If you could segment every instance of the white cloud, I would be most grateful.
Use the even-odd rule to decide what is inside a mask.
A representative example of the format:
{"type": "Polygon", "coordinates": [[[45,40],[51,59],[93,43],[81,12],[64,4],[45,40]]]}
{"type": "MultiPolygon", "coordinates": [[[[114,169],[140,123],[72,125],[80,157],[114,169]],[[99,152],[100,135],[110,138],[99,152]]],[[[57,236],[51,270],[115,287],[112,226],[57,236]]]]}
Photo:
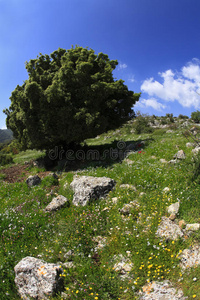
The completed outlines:
{"type": "Polygon", "coordinates": [[[134,76],[131,76],[128,80],[128,81],[133,83],[134,82],[135,82],[134,76]]]}
{"type": "Polygon", "coordinates": [[[142,99],[137,103],[137,107],[144,108],[149,108],[149,107],[154,109],[158,111],[161,111],[166,108],[166,105],[163,104],[157,101],[156,99],[152,98],[150,99],[142,99]]]}
{"type": "Polygon", "coordinates": [[[118,66],[118,70],[124,69],[128,67],[127,66],[124,62],[123,65],[121,62],[118,66]]]}
{"type": "Polygon", "coordinates": [[[160,82],[153,79],[155,78],[146,79],[141,86],[142,92],[147,94],[152,97],[156,97],[167,102],[171,101],[172,102],[177,101],[184,107],[194,107],[199,110],[200,106],[200,96],[197,94],[200,93],[200,64],[199,60],[195,59],[182,68],[180,72],[174,72],[170,69],[162,73],[158,73],[161,78],[160,82]]]}

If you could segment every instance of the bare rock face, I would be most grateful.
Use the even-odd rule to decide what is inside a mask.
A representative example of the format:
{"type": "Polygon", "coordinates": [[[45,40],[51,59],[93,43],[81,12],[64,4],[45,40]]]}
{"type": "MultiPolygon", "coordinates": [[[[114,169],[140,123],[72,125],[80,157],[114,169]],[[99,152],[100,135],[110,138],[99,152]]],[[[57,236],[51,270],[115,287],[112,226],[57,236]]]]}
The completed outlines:
{"type": "Polygon", "coordinates": [[[177,225],[168,218],[166,217],[162,217],[162,220],[160,224],[156,233],[159,237],[164,238],[166,240],[176,240],[180,237],[183,237],[183,233],[178,225],[177,225]]]}
{"type": "Polygon", "coordinates": [[[68,199],[61,195],[59,195],[50,202],[45,209],[45,211],[49,211],[49,212],[57,210],[63,207],[68,201],[68,199]]]}
{"type": "Polygon", "coordinates": [[[38,185],[41,183],[41,180],[39,176],[37,175],[33,175],[35,176],[29,176],[26,181],[27,185],[30,187],[38,185]]]}
{"type": "Polygon", "coordinates": [[[84,206],[90,201],[96,199],[102,198],[106,196],[110,190],[111,191],[114,188],[115,184],[116,184],[114,180],[110,178],[104,177],[81,176],[80,176],[75,176],[71,184],[70,185],[74,191],[75,193],[73,199],[73,204],[77,206],[79,205],[84,206]]]}
{"type": "Polygon", "coordinates": [[[180,288],[179,290],[175,289],[169,281],[166,280],[162,282],[156,282],[154,281],[149,283],[142,287],[142,291],[139,292],[139,299],[142,300],[183,300],[188,298],[186,296],[185,298],[183,292],[180,288]]]}
{"type": "Polygon", "coordinates": [[[52,296],[63,287],[62,279],[60,276],[63,272],[62,268],[58,265],[50,263],[47,263],[39,259],[29,256],[24,258],[16,265],[14,269],[16,277],[15,278],[15,283],[17,287],[19,293],[22,298],[27,300],[30,299],[49,299],[48,296],[52,296]]]}

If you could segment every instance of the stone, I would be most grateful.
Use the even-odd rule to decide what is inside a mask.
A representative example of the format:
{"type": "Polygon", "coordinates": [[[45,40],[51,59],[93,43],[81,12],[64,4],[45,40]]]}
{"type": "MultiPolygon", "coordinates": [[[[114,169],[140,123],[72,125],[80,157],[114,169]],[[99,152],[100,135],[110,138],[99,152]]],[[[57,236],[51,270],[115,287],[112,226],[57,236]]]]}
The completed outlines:
{"type": "Polygon", "coordinates": [[[180,229],[184,229],[186,226],[186,222],[184,220],[180,220],[179,223],[179,225],[180,229]]]}
{"type": "Polygon", "coordinates": [[[118,198],[117,197],[113,197],[112,200],[112,201],[115,205],[118,201],[118,198]]]}
{"type": "Polygon", "coordinates": [[[105,237],[99,236],[97,236],[91,239],[96,243],[97,243],[97,245],[94,249],[94,252],[98,252],[98,250],[104,248],[106,245],[107,238],[105,237]]]}
{"type": "Polygon", "coordinates": [[[170,189],[169,187],[165,187],[163,190],[163,192],[167,193],[168,191],[169,193],[170,189]]]}
{"type": "Polygon", "coordinates": [[[172,213],[169,217],[170,220],[173,221],[176,219],[176,214],[172,213]]]}
{"type": "Polygon", "coordinates": [[[175,159],[171,160],[167,163],[172,164],[176,164],[177,162],[177,160],[175,159]]]}
{"type": "Polygon", "coordinates": [[[114,262],[115,260],[116,262],[114,265],[113,269],[117,272],[119,272],[121,278],[124,279],[129,277],[128,274],[132,269],[133,267],[133,263],[130,261],[131,260],[125,257],[121,254],[117,255],[116,254],[113,258],[114,262]]]}
{"type": "Polygon", "coordinates": [[[69,200],[63,196],[62,195],[58,195],[55,199],[54,197],[53,200],[49,203],[45,209],[45,211],[52,212],[50,211],[55,211],[63,207],[63,205],[64,207],[66,203],[69,203],[69,200]]]}
{"type": "Polygon", "coordinates": [[[138,292],[139,300],[184,300],[188,298],[186,297],[184,297],[183,291],[180,289],[176,290],[168,280],[166,280],[162,282],[157,282],[155,281],[148,283],[141,288],[143,289],[138,292]]]}
{"type": "Polygon", "coordinates": [[[179,255],[180,261],[180,267],[184,270],[188,268],[195,267],[199,265],[200,265],[200,246],[198,245],[194,245],[188,249],[184,249],[179,255]]]}
{"type": "Polygon", "coordinates": [[[136,200],[134,201],[129,202],[131,203],[126,204],[121,208],[123,209],[119,209],[120,213],[124,215],[125,216],[131,214],[134,208],[137,212],[138,211],[140,206],[138,202],[136,200]]]}
{"type": "Polygon", "coordinates": [[[141,197],[147,194],[145,192],[141,192],[139,195],[139,197],[141,197]]]}
{"type": "Polygon", "coordinates": [[[123,160],[129,165],[131,165],[135,163],[135,162],[127,158],[128,159],[123,160]]]}
{"type": "Polygon", "coordinates": [[[168,207],[167,206],[167,210],[168,214],[177,214],[179,210],[180,204],[181,203],[177,202],[172,204],[168,207]]]}
{"type": "Polygon", "coordinates": [[[160,159],[160,162],[164,164],[165,163],[166,163],[168,162],[164,159],[160,159]]]}
{"type": "Polygon", "coordinates": [[[29,176],[26,181],[27,185],[30,187],[36,186],[40,184],[41,182],[41,178],[37,175],[33,175],[35,176],[29,176]]]}
{"type": "Polygon", "coordinates": [[[183,237],[183,233],[179,227],[178,225],[177,225],[168,218],[164,216],[163,216],[160,224],[156,233],[159,237],[164,238],[166,240],[176,240],[180,237],[183,237]]]}
{"type": "Polygon", "coordinates": [[[63,279],[59,276],[63,273],[63,269],[58,265],[51,263],[47,263],[42,260],[32,257],[27,256],[20,261],[14,268],[15,274],[15,283],[17,287],[19,293],[22,299],[49,299],[49,296],[54,296],[56,292],[60,291],[63,287],[63,279]]]}
{"type": "Polygon", "coordinates": [[[174,158],[179,159],[185,159],[186,158],[185,154],[183,150],[179,150],[174,156],[174,158]]]}
{"type": "Polygon", "coordinates": [[[185,144],[187,145],[186,146],[187,148],[194,147],[196,145],[193,143],[189,142],[185,144]]]}
{"type": "Polygon", "coordinates": [[[196,231],[200,229],[200,224],[198,223],[195,223],[191,224],[187,224],[185,230],[188,231],[196,231]]]}
{"type": "Polygon", "coordinates": [[[122,184],[121,183],[120,188],[124,188],[131,189],[135,191],[137,191],[136,187],[134,185],[128,184],[122,184]]]}
{"type": "Polygon", "coordinates": [[[89,202],[100,198],[104,198],[114,187],[116,183],[113,179],[105,177],[80,176],[75,176],[71,184],[70,185],[74,192],[73,200],[73,204],[76,206],[80,206],[78,205],[85,206],[89,202]]]}
{"type": "Polygon", "coordinates": [[[200,149],[200,147],[196,146],[198,147],[194,147],[196,148],[192,149],[192,153],[196,155],[199,153],[200,149]]]}
{"type": "Polygon", "coordinates": [[[175,131],[171,130],[167,130],[166,133],[173,133],[175,131]]]}

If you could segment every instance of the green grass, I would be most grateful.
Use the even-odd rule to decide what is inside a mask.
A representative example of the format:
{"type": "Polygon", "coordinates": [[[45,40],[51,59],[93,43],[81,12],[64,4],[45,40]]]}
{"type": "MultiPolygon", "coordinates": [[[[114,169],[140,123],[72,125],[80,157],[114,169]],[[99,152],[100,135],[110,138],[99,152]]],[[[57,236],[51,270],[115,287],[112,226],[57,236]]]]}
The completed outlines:
{"type": "MultiPolygon", "coordinates": [[[[14,267],[23,257],[32,256],[41,258],[48,262],[65,263],[64,255],[69,249],[74,251],[73,259],[76,269],[65,269],[63,277],[65,288],[65,293],[69,295],[69,299],[137,299],[137,292],[146,283],[152,280],[162,281],[167,278],[172,281],[175,287],[181,287],[188,299],[194,299],[193,295],[200,300],[200,267],[194,268],[187,273],[181,273],[178,256],[179,252],[200,240],[200,233],[196,232],[185,240],[171,241],[167,243],[159,239],[155,234],[162,216],[166,215],[166,207],[180,199],[181,203],[178,219],[183,219],[188,223],[199,222],[200,209],[199,200],[200,187],[197,183],[189,181],[192,171],[191,158],[192,160],[191,148],[186,148],[186,140],[179,129],[171,133],[166,133],[162,130],[156,130],[152,133],[138,135],[131,133],[132,123],[119,129],[120,130],[102,135],[97,139],[87,140],[87,146],[110,148],[114,141],[124,140],[127,144],[143,140],[148,141],[139,151],[128,156],[135,164],[128,165],[125,161],[107,162],[106,166],[92,164],[79,171],[62,172],[56,192],[65,196],[69,199],[71,205],[56,212],[47,213],[43,210],[54,196],[47,197],[46,195],[56,183],[50,176],[42,180],[42,185],[30,189],[23,183],[8,184],[3,181],[3,174],[0,179],[0,229],[1,233],[0,256],[0,299],[19,299],[14,282],[14,267]],[[72,205],[73,193],[69,186],[76,172],[81,175],[104,176],[112,178],[117,182],[115,189],[109,193],[106,199],[94,202],[84,207],[77,207],[72,205]],[[114,268],[113,256],[120,254],[126,256],[128,252],[133,266],[129,279],[122,281],[114,268]],[[119,210],[127,203],[136,199],[140,205],[139,210],[124,220],[121,216],[119,210]],[[161,158],[171,160],[179,149],[184,149],[187,159],[175,165],[159,163],[161,158]],[[106,237],[106,243],[104,248],[98,250],[98,262],[94,257],[94,250],[96,244],[93,238],[99,236],[106,237]],[[138,191],[120,188],[120,184],[133,184],[138,191]],[[167,193],[161,192],[166,186],[171,190],[167,193]],[[113,204],[112,197],[118,197],[118,202],[113,204]],[[140,213],[139,223],[135,216],[140,213]],[[146,193],[140,198],[141,191],[146,193]],[[198,281],[192,281],[195,276],[198,281]],[[111,137],[104,140],[106,135],[111,137]]],[[[42,154],[35,151],[27,151],[14,156],[15,163],[23,163],[27,160],[35,159],[42,154]]],[[[63,299],[58,294],[54,299],[63,299]]]]}

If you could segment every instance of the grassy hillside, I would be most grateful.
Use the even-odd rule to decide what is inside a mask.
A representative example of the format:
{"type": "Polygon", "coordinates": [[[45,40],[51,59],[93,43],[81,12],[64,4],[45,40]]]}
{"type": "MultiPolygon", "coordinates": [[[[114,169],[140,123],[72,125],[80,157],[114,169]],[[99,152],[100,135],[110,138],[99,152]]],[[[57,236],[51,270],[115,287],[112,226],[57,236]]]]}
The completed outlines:
{"type": "Polygon", "coordinates": [[[5,143],[11,141],[13,138],[13,134],[11,130],[9,129],[0,129],[0,144],[3,143],[5,143]]]}
{"type": "MultiPolygon", "coordinates": [[[[183,272],[179,266],[180,260],[179,255],[182,251],[190,246],[200,242],[200,229],[183,238],[167,241],[158,237],[156,232],[163,216],[168,216],[166,209],[169,205],[180,200],[180,208],[175,223],[183,220],[187,223],[200,223],[200,187],[198,179],[198,160],[194,160],[191,148],[185,146],[188,141],[183,135],[186,129],[190,129],[193,125],[189,123],[181,125],[185,120],[177,120],[177,122],[169,123],[170,127],[143,130],[137,135],[136,130],[137,121],[128,124],[123,127],[86,141],[85,152],[74,153],[75,159],[68,161],[62,160],[54,170],[59,176],[58,183],[42,169],[23,162],[28,158],[31,162],[31,151],[17,155],[13,159],[19,163],[12,167],[19,168],[14,182],[8,183],[6,175],[9,171],[10,166],[0,172],[0,229],[1,233],[0,250],[0,299],[19,299],[14,282],[14,266],[24,257],[31,256],[43,259],[47,262],[66,263],[66,254],[69,250],[73,250],[72,259],[75,268],[64,267],[63,277],[65,286],[64,294],[55,296],[51,299],[121,299],[125,300],[140,299],[138,293],[147,282],[169,280],[175,288],[181,288],[188,299],[200,299],[200,265],[183,272]],[[70,186],[75,174],[95,176],[108,176],[117,182],[115,189],[108,194],[107,198],[96,201],[84,207],[72,206],[73,193],[70,186]],[[63,195],[69,199],[71,205],[56,212],[45,213],[44,209],[56,194],[63,195]],[[131,268],[126,279],[121,278],[119,272],[115,270],[115,263],[120,254],[127,257],[131,268]],[[42,184],[33,188],[28,188],[24,179],[31,174],[37,174],[42,177],[42,184]],[[139,203],[139,208],[133,210],[126,217],[119,213],[123,206],[135,200],[139,203]],[[160,159],[171,160],[178,150],[183,150],[187,158],[174,164],[166,163],[161,163],[160,159]],[[96,252],[98,238],[105,242],[96,252]],[[128,148],[133,150],[123,158],[123,152],[128,148]],[[124,188],[122,184],[134,185],[135,189],[130,187],[124,188]],[[96,157],[91,157],[91,148],[95,153],[96,157]],[[162,192],[165,187],[169,188],[168,192],[162,192]]],[[[10,177],[14,172],[12,168],[10,177]]]]}

